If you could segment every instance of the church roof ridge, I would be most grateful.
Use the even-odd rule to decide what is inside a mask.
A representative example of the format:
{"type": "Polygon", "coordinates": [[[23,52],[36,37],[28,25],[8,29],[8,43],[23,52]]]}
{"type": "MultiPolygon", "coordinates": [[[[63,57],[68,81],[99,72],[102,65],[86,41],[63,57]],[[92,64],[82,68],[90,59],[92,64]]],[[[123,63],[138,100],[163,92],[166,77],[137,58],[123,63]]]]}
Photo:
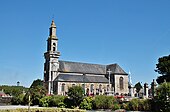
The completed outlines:
{"type": "Polygon", "coordinates": [[[62,61],[62,62],[75,63],[85,64],[94,65],[106,66],[108,65],[102,64],[93,63],[83,62],[75,61],[71,61],[65,60],[67,61],[63,60],[59,60],[59,62],[62,61]]]}

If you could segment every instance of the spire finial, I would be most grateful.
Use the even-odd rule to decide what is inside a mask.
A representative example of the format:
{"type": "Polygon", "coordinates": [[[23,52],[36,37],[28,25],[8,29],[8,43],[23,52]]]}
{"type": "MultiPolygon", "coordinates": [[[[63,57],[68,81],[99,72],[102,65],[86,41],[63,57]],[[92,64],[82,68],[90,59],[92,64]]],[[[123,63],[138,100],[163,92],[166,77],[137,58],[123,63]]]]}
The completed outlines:
{"type": "Polygon", "coordinates": [[[51,25],[51,27],[56,27],[54,20],[53,18],[51,25]]]}

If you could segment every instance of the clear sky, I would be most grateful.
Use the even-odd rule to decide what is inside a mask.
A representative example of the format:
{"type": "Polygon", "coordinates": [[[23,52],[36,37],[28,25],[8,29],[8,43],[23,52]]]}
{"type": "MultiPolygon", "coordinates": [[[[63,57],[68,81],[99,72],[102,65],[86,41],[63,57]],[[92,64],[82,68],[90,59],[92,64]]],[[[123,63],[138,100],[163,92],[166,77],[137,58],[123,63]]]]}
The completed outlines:
{"type": "Polygon", "coordinates": [[[158,58],[170,54],[170,0],[26,0],[1,0],[0,3],[0,85],[16,85],[16,81],[20,81],[21,85],[29,87],[33,80],[39,79],[43,79],[43,68],[44,60],[43,53],[46,52],[46,41],[48,37],[49,29],[53,15],[57,28],[57,35],[59,39],[59,44],[58,48],[61,53],[60,60],[65,60],[101,64],[107,64],[118,63],[127,73],[130,71],[132,75],[132,80],[133,84],[139,81],[143,84],[146,82],[150,84],[151,81],[159,75],[153,71],[158,58]]]}

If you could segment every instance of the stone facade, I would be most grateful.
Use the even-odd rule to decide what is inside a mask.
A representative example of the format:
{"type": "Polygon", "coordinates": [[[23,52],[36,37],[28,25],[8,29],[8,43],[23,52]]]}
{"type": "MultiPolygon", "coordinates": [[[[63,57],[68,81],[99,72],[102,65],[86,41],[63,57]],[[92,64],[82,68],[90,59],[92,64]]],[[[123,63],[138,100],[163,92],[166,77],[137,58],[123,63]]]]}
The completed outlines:
{"type": "Polygon", "coordinates": [[[81,86],[83,88],[84,92],[84,94],[89,95],[101,95],[105,94],[106,91],[109,90],[108,86],[110,86],[106,83],[89,83],[75,82],[57,82],[58,88],[57,92],[59,92],[56,94],[61,95],[66,95],[68,91],[69,87],[76,86],[74,85],[79,86],[81,86]]]}
{"type": "Polygon", "coordinates": [[[116,75],[115,73],[114,77],[115,77],[114,83],[115,81],[115,93],[119,93],[120,95],[120,93],[127,94],[129,90],[128,87],[128,76],[126,75],[116,75]]]}
{"type": "Polygon", "coordinates": [[[44,85],[47,89],[48,90],[48,94],[53,94],[66,95],[69,87],[77,85],[82,86],[84,90],[86,95],[93,95],[104,94],[110,91],[115,93],[124,94],[128,94],[128,74],[117,64],[103,65],[99,64],[95,64],[76,62],[72,62],[59,60],[60,53],[57,48],[58,44],[58,39],[56,35],[56,29],[57,29],[55,24],[53,20],[51,24],[49,31],[50,30],[49,36],[47,40],[47,52],[44,53],[45,60],[44,67],[44,85]]]}

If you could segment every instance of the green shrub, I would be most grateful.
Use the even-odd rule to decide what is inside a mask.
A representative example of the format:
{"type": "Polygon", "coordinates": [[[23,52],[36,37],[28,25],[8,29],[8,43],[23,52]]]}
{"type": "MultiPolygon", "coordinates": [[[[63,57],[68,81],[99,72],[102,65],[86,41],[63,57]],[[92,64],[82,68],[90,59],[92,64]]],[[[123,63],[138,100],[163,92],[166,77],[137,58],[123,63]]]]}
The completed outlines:
{"type": "Polygon", "coordinates": [[[75,107],[80,105],[80,104],[83,99],[84,95],[83,96],[84,92],[81,86],[72,86],[74,87],[70,87],[68,90],[68,94],[69,98],[73,101],[73,106],[75,106],[75,107]]]}
{"type": "Polygon", "coordinates": [[[20,95],[12,97],[11,103],[13,104],[11,105],[16,105],[23,104],[23,102],[24,94],[20,94],[20,95]]]}
{"type": "Polygon", "coordinates": [[[132,99],[128,104],[129,110],[137,111],[138,109],[138,99],[134,98],[136,99],[132,99]]]}
{"type": "Polygon", "coordinates": [[[127,107],[125,108],[126,110],[139,111],[150,111],[151,109],[151,101],[148,99],[133,99],[127,103],[127,107]]]}
{"type": "Polygon", "coordinates": [[[139,110],[148,111],[152,110],[151,109],[151,101],[148,99],[141,99],[143,100],[139,100],[139,110]]]}
{"type": "Polygon", "coordinates": [[[114,97],[113,96],[99,95],[97,96],[95,96],[94,101],[94,109],[108,109],[112,108],[113,103],[117,102],[116,101],[114,97]]]}
{"type": "Polygon", "coordinates": [[[64,101],[65,107],[68,108],[74,108],[74,104],[73,100],[69,98],[65,98],[64,101]]]}
{"type": "Polygon", "coordinates": [[[91,97],[88,97],[84,98],[82,102],[80,104],[80,109],[82,109],[91,110],[93,106],[93,98],[91,97]]]}
{"type": "Polygon", "coordinates": [[[116,110],[121,108],[120,104],[116,103],[112,105],[112,110],[116,110]]]}
{"type": "Polygon", "coordinates": [[[50,108],[51,107],[57,107],[55,106],[59,107],[63,107],[61,108],[65,107],[64,101],[66,97],[67,96],[56,95],[52,96],[52,97],[49,103],[50,108]]]}
{"type": "Polygon", "coordinates": [[[50,99],[51,101],[51,96],[46,96],[42,98],[41,98],[39,102],[39,106],[44,107],[49,107],[50,99]]]}
{"type": "Polygon", "coordinates": [[[121,109],[129,110],[128,103],[122,103],[121,105],[121,109]]]}

